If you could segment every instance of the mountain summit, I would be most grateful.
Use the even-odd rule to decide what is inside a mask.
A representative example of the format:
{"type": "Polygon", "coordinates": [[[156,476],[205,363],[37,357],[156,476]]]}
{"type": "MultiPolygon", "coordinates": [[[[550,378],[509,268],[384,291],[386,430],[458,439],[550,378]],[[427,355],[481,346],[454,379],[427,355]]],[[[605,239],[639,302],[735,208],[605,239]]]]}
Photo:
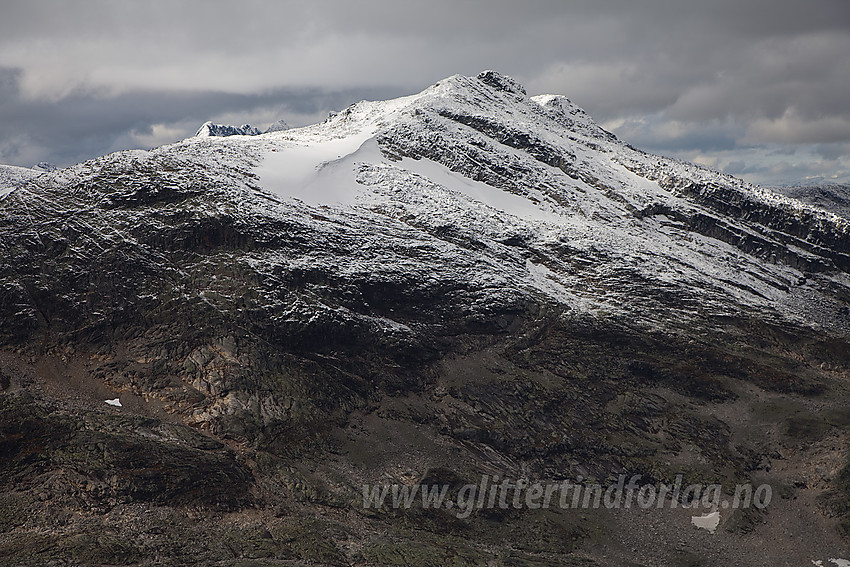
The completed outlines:
{"type": "Polygon", "coordinates": [[[94,548],[101,563],[130,564],[155,556],[217,564],[266,560],[338,565],[736,564],[771,565],[792,559],[800,564],[841,555],[850,508],[846,443],[850,401],[850,222],[845,218],[695,165],[642,152],[619,140],[563,95],[531,96],[512,78],[488,70],[475,77],[451,76],[415,95],[387,101],[361,101],[313,126],[229,136],[206,124],[207,133],[149,151],[120,152],[40,176],[9,190],[0,203],[0,448],[2,452],[0,546],[18,564],[84,562],[94,548]],[[771,486],[775,497],[767,509],[707,509],[719,546],[681,509],[482,507],[463,519],[449,509],[363,507],[364,486],[448,486],[454,493],[487,477],[516,481],[615,484],[622,475],[639,475],[648,483],[719,484],[727,496],[736,485],[771,486]]]}

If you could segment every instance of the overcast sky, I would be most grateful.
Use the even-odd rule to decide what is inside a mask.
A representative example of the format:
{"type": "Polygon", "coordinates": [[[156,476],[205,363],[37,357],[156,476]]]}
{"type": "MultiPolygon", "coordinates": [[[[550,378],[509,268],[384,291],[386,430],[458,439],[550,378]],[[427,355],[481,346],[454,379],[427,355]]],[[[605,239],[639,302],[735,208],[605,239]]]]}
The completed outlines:
{"type": "Polygon", "coordinates": [[[185,138],[207,120],[264,127],[281,118],[293,125],[306,125],[361,99],[384,99],[417,92],[447,76],[494,69],[520,80],[531,94],[563,93],[621,138],[642,149],[695,161],[764,185],[820,180],[850,183],[850,0],[745,0],[417,1],[180,1],[0,0],[0,163],[29,166],[44,160],[64,166],[119,149],[147,148],[185,138]]]}

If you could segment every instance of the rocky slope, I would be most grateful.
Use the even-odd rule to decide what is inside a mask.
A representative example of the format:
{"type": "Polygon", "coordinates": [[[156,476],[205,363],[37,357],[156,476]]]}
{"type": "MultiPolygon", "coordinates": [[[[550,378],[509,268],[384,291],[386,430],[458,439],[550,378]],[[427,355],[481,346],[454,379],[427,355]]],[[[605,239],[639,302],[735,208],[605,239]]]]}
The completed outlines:
{"type": "Polygon", "coordinates": [[[619,141],[563,96],[530,96],[509,77],[486,71],[477,77],[452,76],[416,95],[391,101],[359,103],[314,126],[245,137],[196,137],[154,150],[117,153],[42,176],[10,192],[0,204],[0,383],[1,553],[15,564],[418,565],[800,565],[846,554],[850,509],[847,457],[850,278],[850,221],[694,165],[646,154],[619,141]],[[604,484],[623,474],[642,474],[645,482],[671,482],[679,473],[693,483],[769,483],[775,496],[766,510],[722,510],[716,534],[696,528],[686,510],[481,509],[465,519],[448,510],[363,508],[364,483],[473,484],[484,474],[533,481],[577,479],[604,484]],[[103,403],[119,396],[121,408],[103,403]]]}

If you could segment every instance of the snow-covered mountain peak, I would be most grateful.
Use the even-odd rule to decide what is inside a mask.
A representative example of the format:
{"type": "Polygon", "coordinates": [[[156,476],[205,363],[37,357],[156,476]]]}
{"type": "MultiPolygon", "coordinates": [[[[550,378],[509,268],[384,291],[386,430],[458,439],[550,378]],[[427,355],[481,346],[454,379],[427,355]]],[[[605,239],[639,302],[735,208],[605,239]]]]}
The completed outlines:
{"type": "Polygon", "coordinates": [[[45,161],[41,161],[35,165],[32,169],[42,172],[52,172],[58,169],[56,165],[50,162],[45,161]]]}
{"type": "Polygon", "coordinates": [[[283,131],[291,129],[291,127],[285,120],[281,119],[270,125],[267,129],[266,129],[264,133],[276,132],[283,131]]]}
{"type": "MultiPolygon", "coordinates": [[[[341,111],[333,114],[323,123],[306,127],[305,131],[315,132],[321,130],[331,136],[350,133],[354,129],[380,128],[394,122],[406,120],[406,116],[420,117],[420,120],[429,120],[429,113],[446,114],[458,113],[489,116],[496,120],[509,122],[514,121],[521,115],[542,117],[546,114],[539,107],[549,108],[527,96],[524,87],[508,76],[491,71],[484,71],[476,77],[454,75],[446,78],[416,94],[384,101],[360,101],[341,111]]],[[[550,110],[554,113],[586,114],[564,97],[547,96],[552,99],[563,98],[561,102],[553,102],[550,110]]]]}
{"type": "MultiPolygon", "coordinates": [[[[50,175],[50,185],[74,184],[80,196],[117,203],[158,202],[190,195],[206,210],[225,210],[248,224],[267,217],[321,231],[347,226],[366,256],[351,265],[364,272],[383,271],[402,278],[411,269],[422,273],[452,271],[451,277],[488,290],[494,286],[537,294],[582,311],[618,313],[641,312],[643,322],[667,317],[665,310],[720,314],[732,308],[773,310],[785,317],[809,320],[815,312],[824,326],[839,321],[836,309],[812,308],[813,302],[829,301],[812,292],[810,272],[822,274],[824,287],[845,286],[850,264],[850,221],[698,166],[642,152],[619,141],[564,95],[528,96],[514,80],[489,71],[474,77],[450,76],[417,94],[386,101],[361,101],[315,125],[252,135],[194,137],[150,152],[117,154],[50,175]],[[434,259],[405,249],[423,245],[436,252],[434,259]],[[419,258],[413,267],[405,258],[408,253],[419,258]]],[[[329,251],[318,251],[304,262],[340,266],[329,251]]],[[[268,267],[286,258],[251,258],[268,267]]]]}

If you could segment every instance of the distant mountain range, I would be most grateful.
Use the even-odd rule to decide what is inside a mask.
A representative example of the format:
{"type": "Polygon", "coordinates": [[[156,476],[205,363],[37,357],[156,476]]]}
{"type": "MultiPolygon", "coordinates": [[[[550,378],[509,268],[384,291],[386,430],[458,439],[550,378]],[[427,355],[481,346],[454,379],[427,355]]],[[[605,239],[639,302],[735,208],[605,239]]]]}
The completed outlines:
{"type": "Polygon", "coordinates": [[[239,127],[228,125],[217,124],[210,121],[204,123],[195,134],[196,137],[216,137],[239,136],[255,136],[264,133],[277,132],[286,130],[290,128],[284,120],[279,120],[273,124],[264,132],[248,124],[239,127]]]}
{"type": "Polygon", "coordinates": [[[814,185],[803,185],[772,187],[775,191],[808,204],[834,213],[846,219],[850,219],[850,185],[825,183],[814,185]]]}

